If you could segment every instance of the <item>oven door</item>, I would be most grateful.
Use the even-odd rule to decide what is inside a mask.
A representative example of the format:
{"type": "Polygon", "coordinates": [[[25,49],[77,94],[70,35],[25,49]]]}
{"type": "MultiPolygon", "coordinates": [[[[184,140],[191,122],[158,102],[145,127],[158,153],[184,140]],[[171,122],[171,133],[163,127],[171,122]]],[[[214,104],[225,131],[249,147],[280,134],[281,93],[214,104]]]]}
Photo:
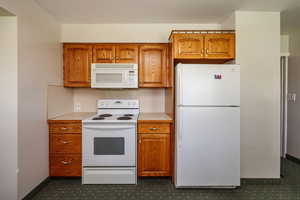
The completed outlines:
{"type": "Polygon", "coordinates": [[[136,166],[136,128],[135,124],[83,124],[83,166],[92,166],[90,167],[99,166],[136,166]]]}

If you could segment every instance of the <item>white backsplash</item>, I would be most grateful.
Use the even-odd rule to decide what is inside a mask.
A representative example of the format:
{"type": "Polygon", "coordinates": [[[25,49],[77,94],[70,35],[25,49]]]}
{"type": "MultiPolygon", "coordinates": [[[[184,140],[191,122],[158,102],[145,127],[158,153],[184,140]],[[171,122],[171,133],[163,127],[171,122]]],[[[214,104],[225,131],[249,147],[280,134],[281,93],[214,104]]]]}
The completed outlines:
{"type": "Polygon", "coordinates": [[[64,88],[63,86],[53,85],[49,85],[47,91],[47,112],[48,118],[50,118],[58,116],[64,114],[69,113],[73,111],[74,104],[73,103],[73,89],[69,88],[64,88]]]}
{"type": "Polygon", "coordinates": [[[161,89],[157,88],[153,89],[146,88],[134,89],[101,89],[77,88],[73,90],[74,100],[74,104],[77,108],[76,111],[85,112],[96,112],[96,103],[97,99],[140,99],[140,106],[141,112],[164,112],[165,94],[165,89],[161,89]],[[80,110],[77,109],[80,107],[80,110]]]}

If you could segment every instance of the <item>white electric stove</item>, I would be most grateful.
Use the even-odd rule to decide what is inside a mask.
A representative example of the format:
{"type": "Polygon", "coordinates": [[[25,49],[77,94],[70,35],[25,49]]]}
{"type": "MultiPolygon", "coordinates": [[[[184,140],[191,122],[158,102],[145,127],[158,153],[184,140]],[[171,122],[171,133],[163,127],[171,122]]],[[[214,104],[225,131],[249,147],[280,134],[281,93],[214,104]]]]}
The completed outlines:
{"type": "Polygon", "coordinates": [[[91,117],[83,121],[83,169],[83,173],[82,184],[136,184],[137,180],[136,163],[137,120],[139,112],[139,101],[137,100],[104,99],[104,100],[97,100],[97,115],[91,117]]]}

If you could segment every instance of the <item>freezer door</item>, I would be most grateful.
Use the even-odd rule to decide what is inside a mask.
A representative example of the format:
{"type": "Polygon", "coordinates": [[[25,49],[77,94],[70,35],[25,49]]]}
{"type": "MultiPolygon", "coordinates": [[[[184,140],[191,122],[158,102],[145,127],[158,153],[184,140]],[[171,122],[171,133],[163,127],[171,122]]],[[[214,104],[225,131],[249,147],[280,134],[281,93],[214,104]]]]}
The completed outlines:
{"type": "Polygon", "coordinates": [[[176,112],[176,154],[175,158],[176,168],[176,174],[175,183],[176,187],[232,187],[240,185],[240,107],[221,107],[217,108],[209,107],[177,107],[176,112]]]}
{"type": "Polygon", "coordinates": [[[240,69],[239,65],[210,65],[188,64],[180,64],[176,66],[176,105],[184,105],[188,106],[191,105],[214,106],[226,106],[230,105],[239,106],[240,104],[240,69]]]}

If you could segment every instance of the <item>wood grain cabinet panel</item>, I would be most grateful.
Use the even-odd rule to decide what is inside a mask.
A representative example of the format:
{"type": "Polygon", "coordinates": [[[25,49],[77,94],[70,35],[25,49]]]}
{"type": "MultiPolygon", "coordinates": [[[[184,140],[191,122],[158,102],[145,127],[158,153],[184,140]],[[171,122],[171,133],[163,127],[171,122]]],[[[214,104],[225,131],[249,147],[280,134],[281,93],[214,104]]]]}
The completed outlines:
{"type": "Polygon", "coordinates": [[[76,134],[74,133],[81,134],[82,130],[82,126],[81,123],[55,123],[50,125],[49,126],[49,133],[62,134],[66,134],[71,133],[76,134]]]}
{"type": "Polygon", "coordinates": [[[50,156],[50,176],[58,177],[63,176],[61,177],[66,177],[81,176],[82,166],[81,168],[82,162],[81,155],[75,154],[76,155],[68,154],[59,155],[61,154],[55,154],[50,156]]]}
{"type": "Polygon", "coordinates": [[[77,122],[71,121],[66,120],[58,121],[49,120],[49,162],[50,176],[63,176],[67,177],[76,176],[81,176],[81,172],[82,168],[81,164],[82,156],[81,154],[82,150],[82,130],[81,121],[77,122]]]}
{"type": "Polygon", "coordinates": [[[93,48],[93,63],[114,63],[115,61],[115,46],[113,45],[108,45],[102,44],[100,45],[94,45],[93,48]]]}
{"type": "Polygon", "coordinates": [[[171,168],[172,158],[172,136],[171,131],[172,123],[166,123],[162,122],[154,123],[142,122],[138,124],[138,176],[171,176],[172,166],[171,168]]]}
{"type": "Polygon", "coordinates": [[[138,162],[138,176],[170,176],[170,135],[166,134],[139,134],[138,155],[139,153],[138,162]]]}
{"type": "Polygon", "coordinates": [[[235,57],[235,35],[233,34],[209,34],[205,35],[205,58],[222,59],[234,59],[235,57]]]}
{"type": "Polygon", "coordinates": [[[175,33],[172,35],[173,53],[174,59],[182,59],[215,60],[231,60],[235,58],[235,33],[204,33],[206,34],[198,33],[175,33]]]}
{"type": "Polygon", "coordinates": [[[79,134],[66,134],[62,135],[56,134],[51,134],[50,137],[50,153],[81,153],[82,144],[81,135],[79,134]]]}
{"type": "Polygon", "coordinates": [[[92,47],[89,45],[85,45],[65,44],[64,47],[64,86],[67,87],[90,87],[91,77],[91,71],[92,51],[92,47]]]}
{"type": "Polygon", "coordinates": [[[162,124],[156,123],[141,123],[139,124],[138,125],[138,133],[170,133],[170,125],[167,123],[160,123],[162,124]]]}
{"type": "Polygon", "coordinates": [[[167,53],[168,51],[168,45],[164,44],[159,44],[155,45],[142,45],[140,48],[139,59],[139,87],[167,87],[167,81],[168,75],[167,71],[168,57],[167,53]]]}
{"type": "Polygon", "coordinates": [[[128,45],[124,44],[124,45],[121,44],[116,46],[116,55],[115,62],[118,63],[138,63],[138,46],[136,45],[128,45]]]}
{"type": "Polygon", "coordinates": [[[204,39],[203,35],[199,34],[174,34],[173,40],[174,46],[173,48],[174,52],[174,58],[183,59],[204,58],[204,39]]]}

